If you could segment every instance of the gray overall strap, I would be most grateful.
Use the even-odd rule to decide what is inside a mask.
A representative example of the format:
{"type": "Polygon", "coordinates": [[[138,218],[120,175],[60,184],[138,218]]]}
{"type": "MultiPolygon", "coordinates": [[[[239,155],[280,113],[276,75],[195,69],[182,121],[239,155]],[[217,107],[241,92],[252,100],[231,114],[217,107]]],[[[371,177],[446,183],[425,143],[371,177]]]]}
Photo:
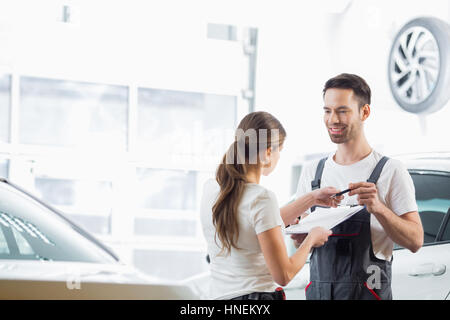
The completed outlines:
{"type": "MultiPolygon", "coordinates": [[[[325,163],[327,159],[328,158],[324,158],[319,161],[316,171],[315,178],[312,182],[311,180],[311,189],[314,190],[320,188],[321,184],[321,179],[325,163]]],[[[314,206],[310,208],[310,211],[313,212],[315,211],[316,206],[314,206]]]]}
{"type": "Polygon", "coordinates": [[[311,186],[312,190],[314,190],[320,188],[321,184],[321,179],[325,163],[325,162],[327,159],[328,158],[324,158],[319,161],[316,171],[315,178],[312,182],[311,180],[311,186]]]}
{"type": "Polygon", "coordinates": [[[382,171],[385,164],[389,158],[385,156],[383,156],[377,164],[372,173],[367,181],[368,182],[376,184],[380,176],[382,171]]]}

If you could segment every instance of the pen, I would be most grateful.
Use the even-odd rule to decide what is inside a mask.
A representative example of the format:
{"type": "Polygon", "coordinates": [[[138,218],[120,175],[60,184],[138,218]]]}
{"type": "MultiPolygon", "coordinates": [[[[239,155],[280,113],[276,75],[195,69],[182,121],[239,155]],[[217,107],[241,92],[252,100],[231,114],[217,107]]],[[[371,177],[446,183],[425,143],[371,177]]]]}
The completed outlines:
{"type": "Polygon", "coordinates": [[[351,191],[353,189],[347,189],[345,190],[335,194],[332,196],[330,197],[333,198],[334,198],[342,195],[351,191]]]}

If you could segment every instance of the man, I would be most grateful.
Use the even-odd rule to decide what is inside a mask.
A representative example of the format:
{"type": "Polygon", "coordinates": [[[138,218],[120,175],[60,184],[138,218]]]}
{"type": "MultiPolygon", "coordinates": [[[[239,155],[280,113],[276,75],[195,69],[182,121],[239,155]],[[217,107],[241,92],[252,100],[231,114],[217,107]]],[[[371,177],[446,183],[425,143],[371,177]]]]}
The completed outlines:
{"type": "MultiPolygon", "coordinates": [[[[324,159],[307,164],[302,171],[298,186],[297,197],[317,188],[332,186],[342,190],[350,188],[351,190],[341,203],[346,205],[358,204],[366,207],[349,219],[332,229],[332,234],[326,244],[322,247],[314,249],[310,259],[310,283],[306,288],[306,299],[392,299],[391,276],[392,251],[394,242],[416,253],[423,244],[423,230],[415,199],[415,190],[411,177],[402,163],[396,160],[385,157],[371,148],[364,134],[364,124],[371,112],[370,102],[371,92],[366,82],[360,76],[349,74],[341,74],[327,81],[323,90],[324,108],[324,124],[333,143],[338,145],[335,153],[324,159]]],[[[280,209],[290,211],[286,214],[291,217],[296,208],[295,202],[280,209]]],[[[303,235],[295,235],[296,246],[302,241],[303,235]]]]}

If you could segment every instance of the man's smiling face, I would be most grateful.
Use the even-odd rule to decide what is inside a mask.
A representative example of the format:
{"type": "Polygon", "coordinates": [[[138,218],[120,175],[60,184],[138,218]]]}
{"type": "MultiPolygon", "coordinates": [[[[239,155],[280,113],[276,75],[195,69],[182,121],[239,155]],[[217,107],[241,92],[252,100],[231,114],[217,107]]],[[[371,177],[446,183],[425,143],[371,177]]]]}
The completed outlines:
{"type": "Polygon", "coordinates": [[[326,90],[324,97],[324,122],[332,142],[339,144],[348,142],[362,134],[363,125],[362,114],[359,106],[359,102],[352,89],[345,89],[331,88],[326,90]]]}

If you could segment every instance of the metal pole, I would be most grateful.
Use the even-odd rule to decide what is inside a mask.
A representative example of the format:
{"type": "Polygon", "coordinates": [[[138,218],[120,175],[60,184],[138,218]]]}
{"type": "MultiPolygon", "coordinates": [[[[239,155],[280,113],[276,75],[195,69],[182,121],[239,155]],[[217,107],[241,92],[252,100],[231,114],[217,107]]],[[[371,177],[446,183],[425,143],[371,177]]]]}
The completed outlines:
{"type": "Polygon", "coordinates": [[[248,72],[248,84],[247,88],[242,90],[243,98],[247,100],[249,108],[249,112],[253,112],[255,109],[255,93],[256,71],[257,43],[258,33],[258,28],[245,28],[244,31],[243,47],[244,53],[248,58],[248,63],[249,67],[248,72]]]}

